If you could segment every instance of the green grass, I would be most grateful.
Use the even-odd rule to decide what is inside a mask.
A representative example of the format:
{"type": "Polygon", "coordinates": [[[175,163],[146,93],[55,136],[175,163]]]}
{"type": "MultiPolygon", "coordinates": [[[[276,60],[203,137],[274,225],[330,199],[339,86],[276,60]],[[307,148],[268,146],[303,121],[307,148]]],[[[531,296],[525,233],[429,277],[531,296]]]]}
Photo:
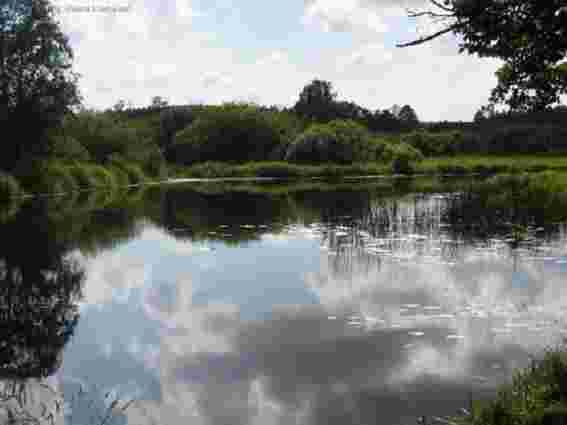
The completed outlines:
{"type": "Polygon", "coordinates": [[[171,170],[172,177],[216,178],[225,177],[303,178],[322,177],[334,177],[372,175],[379,175],[388,174],[389,165],[380,163],[359,163],[350,165],[324,164],[312,165],[296,164],[280,161],[282,162],[251,162],[243,164],[234,164],[215,162],[208,162],[202,163],[189,167],[175,167],[171,170]]]}
{"type": "Polygon", "coordinates": [[[501,156],[491,155],[463,155],[452,157],[445,157],[429,158],[416,165],[416,173],[431,174],[465,174],[478,173],[485,174],[508,173],[533,172],[549,170],[563,171],[567,171],[567,155],[547,154],[537,154],[532,155],[505,155],[501,156]]]}
{"type": "Polygon", "coordinates": [[[55,195],[68,194],[78,191],[93,189],[101,189],[113,191],[125,190],[130,186],[142,184],[148,180],[140,165],[119,161],[113,161],[104,166],[99,164],[73,161],[47,160],[43,161],[31,161],[20,164],[15,171],[15,181],[11,178],[0,176],[0,201],[11,192],[18,193],[18,182],[26,192],[34,195],[45,194],[55,195]]]}
{"type": "MultiPolygon", "coordinates": [[[[171,166],[171,177],[217,178],[230,177],[263,177],[286,178],[327,177],[361,176],[370,175],[389,175],[393,174],[392,164],[381,162],[357,163],[349,165],[339,165],[330,163],[316,164],[300,164],[281,161],[277,162],[266,162],[262,161],[239,164],[216,162],[209,162],[199,163],[189,167],[171,166]]],[[[508,155],[504,156],[490,155],[463,155],[452,157],[444,157],[428,158],[413,164],[413,173],[430,175],[451,174],[461,175],[474,174],[485,174],[535,172],[548,170],[567,171],[567,155],[539,154],[535,155],[508,155]]]]}

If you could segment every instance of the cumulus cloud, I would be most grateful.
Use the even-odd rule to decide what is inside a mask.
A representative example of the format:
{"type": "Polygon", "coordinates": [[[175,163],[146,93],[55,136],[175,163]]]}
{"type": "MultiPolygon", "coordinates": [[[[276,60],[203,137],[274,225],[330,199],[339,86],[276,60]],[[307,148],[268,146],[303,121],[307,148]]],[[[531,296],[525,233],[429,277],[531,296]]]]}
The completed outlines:
{"type": "Polygon", "coordinates": [[[383,21],[382,16],[375,10],[363,6],[356,0],[339,1],[335,0],[311,0],[305,3],[305,13],[303,19],[304,24],[319,24],[324,31],[343,32],[356,30],[369,31],[379,33],[385,32],[387,28],[383,21]]]}
{"type": "MultiPolygon", "coordinates": [[[[494,74],[499,62],[458,55],[455,37],[448,36],[424,46],[403,50],[392,47],[395,42],[408,40],[416,36],[414,22],[404,18],[406,6],[417,8],[425,4],[423,0],[394,1],[358,0],[306,0],[302,14],[294,22],[303,21],[301,44],[248,45],[244,34],[237,31],[227,39],[221,28],[213,27],[208,32],[201,29],[200,20],[215,19],[215,13],[225,9],[218,4],[204,13],[190,0],[141,0],[129,3],[128,13],[59,13],[64,30],[69,34],[75,53],[75,70],[82,75],[80,86],[88,107],[107,108],[119,99],[126,99],[139,106],[148,105],[152,96],[162,95],[175,104],[197,102],[216,103],[238,99],[250,99],[267,104],[293,105],[303,87],[315,78],[331,80],[342,98],[354,101],[370,109],[385,109],[395,103],[412,105],[423,120],[471,119],[477,109],[487,101],[490,90],[497,83],[494,74]],[[327,37],[343,37],[336,47],[328,48],[327,37]],[[331,35],[323,31],[340,33],[331,35]]],[[[433,28],[431,22],[419,20],[419,31],[425,33],[433,28]]],[[[251,28],[255,28],[257,18],[250,16],[251,28]]]]}

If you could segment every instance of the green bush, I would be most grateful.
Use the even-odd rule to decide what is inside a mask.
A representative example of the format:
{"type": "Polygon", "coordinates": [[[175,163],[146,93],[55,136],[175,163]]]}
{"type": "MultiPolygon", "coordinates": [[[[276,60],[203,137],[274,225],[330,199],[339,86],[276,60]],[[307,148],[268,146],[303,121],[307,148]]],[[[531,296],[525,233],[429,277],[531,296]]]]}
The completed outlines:
{"type": "Polygon", "coordinates": [[[151,176],[163,179],[167,178],[167,164],[165,159],[159,149],[153,149],[143,163],[144,170],[151,176]]]}
{"type": "Polygon", "coordinates": [[[161,112],[160,117],[160,126],[159,145],[166,154],[166,157],[169,157],[170,149],[174,141],[175,134],[189,126],[195,119],[195,112],[189,107],[170,107],[161,112]]]}
{"type": "Polygon", "coordinates": [[[96,177],[90,164],[78,163],[67,168],[77,183],[80,188],[91,188],[96,186],[97,182],[96,177]]]}
{"type": "Polygon", "coordinates": [[[374,140],[366,128],[351,120],[334,120],[327,124],[313,124],[297,138],[288,148],[285,159],[290,161],[319,162],[351,163],[355,161],[365,161],[377,159],[383,149],[383,145],[374,140]]]}
{"type": "Polygon", "coordinates": [[[87,149],[73,137],[57,135],[50,137],[49,143],[49,156],[53,158],[68,160],[85,161],[90,161],[90,155],[87,149]]]}
{"type": "Polygon", "coordinates": [[[43,160],[31,159],[20,163],[15,167],[14,172],[15,176],[21,183],[26,190],[35,194],[56,194],[69,193],[78,190],[79,185],[69,170],[67,166],[57,161],[49,161],[43,160]]]}
{"type": "Polygon", "coordinates": [[[176,134],[170,155],[175,162],[189,164],[201,161],[231,161],[236,162],[266,160],[279,145],[286,142],[286,136],[279,125],[276,125],[272,116],[253,105],[240,105],[228,104],[220,107],[210,108],[201,114],[190,126],[176,134]]]}
{"type": "Polygon", "coordinates": [[[140,166],[136,164],[123,162],[120,162],[114,165],[122,170],[126,174],[129,185],[138,185],[146,181],[146,177],[143,171],[140,166]]]}
{"type": "Polygon", "coordinates": [[[464,133],[457,130],[441,132],[431,132],[421,129],[412,132],[403,136],[401,140],[419,150],[426,156],[453,155],[464,150],[465,138],[464,133]]]}
{"type": "Polygon", "coordinates": [[[416,163],[423,159],[422,153],[417,149],[405,143],[400,143],[396,144],[391,144],[387,146],[384,152],[384,158],[390,161],[391,171],[396,174],[410,174],[415,173],[416,163]]]}
{"type": "Polygon", "coordinates": [[[114,114],[87,111],[76,115],[66,117],[63,123],[62,133],[70,140],[76,139],[86,150],[91,158],[98,163],[104,163],[110,160],[113,155],[119,155],[127,160],[136,161],[144,161],[157,146],[149,135],[147,129],[137,123],[129,123],[122,120],[114,114]]]}
{"type": "Polygon", "coordinates": [[[117,185],[116,179],[112,173],[104,167],[99,165],[91,165],[91,169],[93,174],[95,183],[94,187],[104,189],[116,189],[117,185]]]}
{"type": "Polygon", "coordinates": [[[0,172],[0,202],[6,202],[14,198],[18,197],[22,195],[22,191],[20,186],[17,180],[11,175],[0,172]]]}
{"type": "Polygon", "coordinates": [[[125,172],[123,168],[117,164],[111,163],[107,168],[109,172],[113,175],[116,184],[116,188],[127,188],[130,184],[129,175],[125,172]]]}

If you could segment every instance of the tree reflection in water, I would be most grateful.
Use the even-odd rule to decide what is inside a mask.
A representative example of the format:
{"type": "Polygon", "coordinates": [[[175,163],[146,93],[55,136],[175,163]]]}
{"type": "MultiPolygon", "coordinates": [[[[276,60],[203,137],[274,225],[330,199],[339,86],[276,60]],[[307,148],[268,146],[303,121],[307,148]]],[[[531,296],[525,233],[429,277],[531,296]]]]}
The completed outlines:
{"type": "Polygon", "coordinates": [[[22,211],[17,216],[0,226],[0,233],[3,237],[0,247],[0,419],[2,423],[25,424],[62,423],[63,413],[63,401],[56,388],[48,377],[53,377],[61,365],[62,351],[72,335],[79,317],[78,305],[85,276],[84,270],[76,261],[68,257],[68,244],[56,237],[57,231],[45,214],[41,214],[34,208],[22,211]]]}

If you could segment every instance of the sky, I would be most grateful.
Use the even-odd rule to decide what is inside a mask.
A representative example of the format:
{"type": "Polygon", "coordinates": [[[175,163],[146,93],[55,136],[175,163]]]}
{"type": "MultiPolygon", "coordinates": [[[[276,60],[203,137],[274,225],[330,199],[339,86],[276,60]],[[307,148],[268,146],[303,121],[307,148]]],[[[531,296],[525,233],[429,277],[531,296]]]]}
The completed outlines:
{"type": "Polygon", "coordinates": [[[455,120],[471,120],[480,106],[486,104],[491,90],[496,84],[495,70],[502,64],[497,60],[459,54],[457,41],[453,35],[444,36],[427,44],[409,48],[396,48],[397,43],[411,40],[436,28],[432,22],[407,18],[405,7],[419,9],[427,6],[426,0],[294,0],[281,1],[237,0],[53,0],[64,32],[68,35],[75,54],[75,71],[80,74],[80,89],[87,107],[106,110],[122,98],[136,106],[148,106],[153,96],[162,96],[172,104],[202,103],[215,104],[231,101],[248,101],[269,105],[293,106],[303,87],[314,79],[330,80],[340,100],[352,101],[371,110],[388,109],[395,104],[412,106],[422,121],[455,120]]]}

